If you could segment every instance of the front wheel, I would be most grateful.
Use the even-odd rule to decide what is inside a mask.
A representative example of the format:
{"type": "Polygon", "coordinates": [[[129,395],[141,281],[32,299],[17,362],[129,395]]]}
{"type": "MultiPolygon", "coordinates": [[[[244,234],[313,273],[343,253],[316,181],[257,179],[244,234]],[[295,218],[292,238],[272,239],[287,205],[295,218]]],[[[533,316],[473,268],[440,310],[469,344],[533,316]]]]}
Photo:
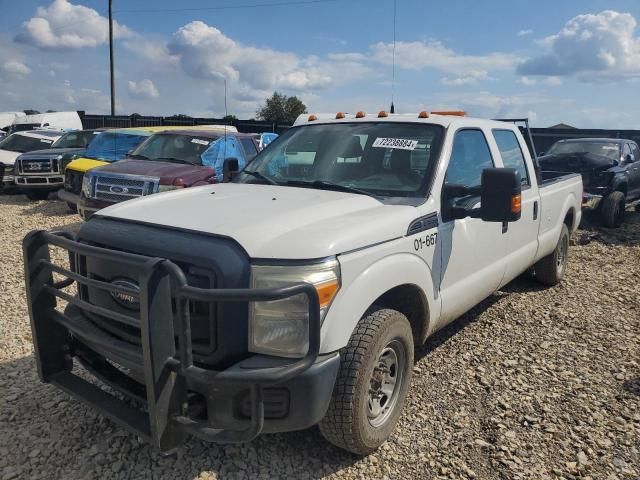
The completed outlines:
{"type": "Polygon", "coordinates": [[[399,418],[406,397],[412,374],[414,345],[410,324],[402,313],[389,309],[376,309],[360,320],[347,345],[340,353],[341,364],[334,388],[329,409],[319,425],[321,433],[328,441],[341,448],[360,455],[369,454],[386,441],[391,434],[399,418]]]}
{"type": "Polygon", "coordinates": [[[28,199],[32,201],[36,201],[47,200],[49,196],[50,192],[49,191],[37,190],[31,190],[26,192],[26,195],[28,199]]]}
{"type": "Polygon", "coordinates": [[[601,215],[603,223],[606,227],[613,228],[617,228],[621,226],[624,221],[625,215],[626,199],[623,192],[614,191],[604,198],[601,209],[601,215]]]}

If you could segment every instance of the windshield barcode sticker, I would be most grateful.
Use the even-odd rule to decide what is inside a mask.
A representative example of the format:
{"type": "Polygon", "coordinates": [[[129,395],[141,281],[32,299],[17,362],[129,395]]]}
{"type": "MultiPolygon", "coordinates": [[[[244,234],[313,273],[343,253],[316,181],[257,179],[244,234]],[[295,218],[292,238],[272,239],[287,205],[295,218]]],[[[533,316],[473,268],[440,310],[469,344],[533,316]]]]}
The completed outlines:
{"type": "Polygon", "coordinates": [[[372,146],[378,148],[399,149],[410,150],[414,150],[418,144],[418,140],[413,140],[394,138],[377,138],[374,142],[372,146]]]}
{"type": "Polygon", "coordinates": [[[208,145],[209,143],[208,141],[195,138],[190,140],[192,141],[190,142],[197,144],[204,145],[208,145]]]}

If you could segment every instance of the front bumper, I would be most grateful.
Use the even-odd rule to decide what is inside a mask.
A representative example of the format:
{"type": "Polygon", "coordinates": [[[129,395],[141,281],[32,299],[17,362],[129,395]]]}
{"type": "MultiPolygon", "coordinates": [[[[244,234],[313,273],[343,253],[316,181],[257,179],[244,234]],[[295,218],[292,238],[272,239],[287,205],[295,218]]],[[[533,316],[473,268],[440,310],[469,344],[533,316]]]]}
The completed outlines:
{"type": "Polygon", "coordinates": [[[45,188],[54,190],[64,186],[64,177],[60,175],[43,176],[15,176],[15,185],[24,189],[41,189],[45,188]]]}
{"type": "Polygon", "coordinates": [[[326,412],[339,366],[339,354],[319,356],[320,338],[320,310],[317,292],[311,284],[303,283],[275,289],[205,289],[189,286],[181,269],[172,261],[92,246],[74,241],[69,234],[34,231],[27,235],[23,243],[27,295],[38,374],[43,382],[54,384],[150,442],[163,451],[169,451],[183,443],[189,433],[212,442],[232,442],[249,441],[262,432],[295,430],[316,424],[326,412]],[[277,300],[301,294],[309,299],[309,351],[303,359],[294,360],[254,355],[221,371],[194,365],[189,301],[244,302],[277,300]],[[136,267],[141,273],[140,291],[99,280],[82,273],[88,257],[136,267]],[[63,290],[76,282],[79,289],[89,287],[135,297],[139,303],[139,316],[125,315],[85,301],[63,290]],[[84,310],[140,329],[141,343],[139,347],[112,336],[85,318],[84,310]],[[143,409],[133,407],[74,373],[74,360],[78,360],[102,382],[142,403],[143,409]],[[51,262],[50,245],[68,250],[71,267],[66,269],[51,262]],[[56,309],[57,298],[69,303],[63,314],[56,309]],[[53,273],[63,277],[54,282],[53,273]],[[276,415],[269,414],[269,408],[277,410],[276,415]],[[173,298],[176,303],[175,313],[171,303],[173,298]]]}
{"type": "Polygon", "coordinates": [[[90,199],[82,194],[79,198],[77,205],[78,211],[80,215],[85,221],[89,220],[94,213],[103,208],[105,208],[113,204],[113,203],[106,202],[90,199]]]}

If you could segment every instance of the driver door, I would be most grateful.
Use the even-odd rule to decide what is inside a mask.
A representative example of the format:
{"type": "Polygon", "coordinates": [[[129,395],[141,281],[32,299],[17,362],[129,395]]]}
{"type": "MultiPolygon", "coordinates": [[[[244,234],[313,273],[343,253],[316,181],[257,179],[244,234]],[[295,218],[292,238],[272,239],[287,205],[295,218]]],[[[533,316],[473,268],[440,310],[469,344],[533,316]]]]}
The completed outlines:
{"type": "MultiPolygon", "coordinates": [[[[507,235],[501,223],[486,222],[473,218],[455,219],[447,218],[446,203],[453,201],[457,206],[473,207],[479,205],[480,199],[479,195],[448,199],[442,198],[442,223],[438,231],[438,240],[441,245],[441,279],[440,290],[442,302],[442,311],[441,320],[443,324],[450,322],[491,294],[499,287],[505,272],[505,258],[507,251],[507,235]]],[[[470,187],[480,187],[482,170],[496,166],[484,132],[478,129],[463,129],[456,132],[444,184],[460,184],[470,187]]]]}

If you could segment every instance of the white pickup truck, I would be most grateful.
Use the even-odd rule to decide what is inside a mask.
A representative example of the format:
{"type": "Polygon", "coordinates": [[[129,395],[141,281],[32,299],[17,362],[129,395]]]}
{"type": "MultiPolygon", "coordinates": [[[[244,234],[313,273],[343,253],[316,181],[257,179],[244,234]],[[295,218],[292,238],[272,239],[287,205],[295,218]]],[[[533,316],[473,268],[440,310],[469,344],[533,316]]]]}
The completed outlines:
{"type": "Polygon", "coordinates": [[[580,175],[541,179],[519,130],[512,124],[443,113],[304,115],[231,182],[159,194],[104,208],[74,235],[33,231],[24,240],[26,286],[40,379],[62,388],[167,452],[181,444],[189,433],[214,442],[247,441],[262,433],[303,429],[318,423],[327,440],[358,455],[373,451],[389,437],[400,415],[411,380],[415,346],[523,272],[532,268],[542,284],[555,285],[565,274],[570,234],[580,224],[582,187],[580,175]],[[69,250],[70,268],[50,260],[50,246],[69,250]],[[76,373],[78,362],[110,389],[103,390],[76,373]],[[77,284],[77,297],[67,290],[77,284]],[[138,403],[123,402],[121,394],[138,403]]]}

